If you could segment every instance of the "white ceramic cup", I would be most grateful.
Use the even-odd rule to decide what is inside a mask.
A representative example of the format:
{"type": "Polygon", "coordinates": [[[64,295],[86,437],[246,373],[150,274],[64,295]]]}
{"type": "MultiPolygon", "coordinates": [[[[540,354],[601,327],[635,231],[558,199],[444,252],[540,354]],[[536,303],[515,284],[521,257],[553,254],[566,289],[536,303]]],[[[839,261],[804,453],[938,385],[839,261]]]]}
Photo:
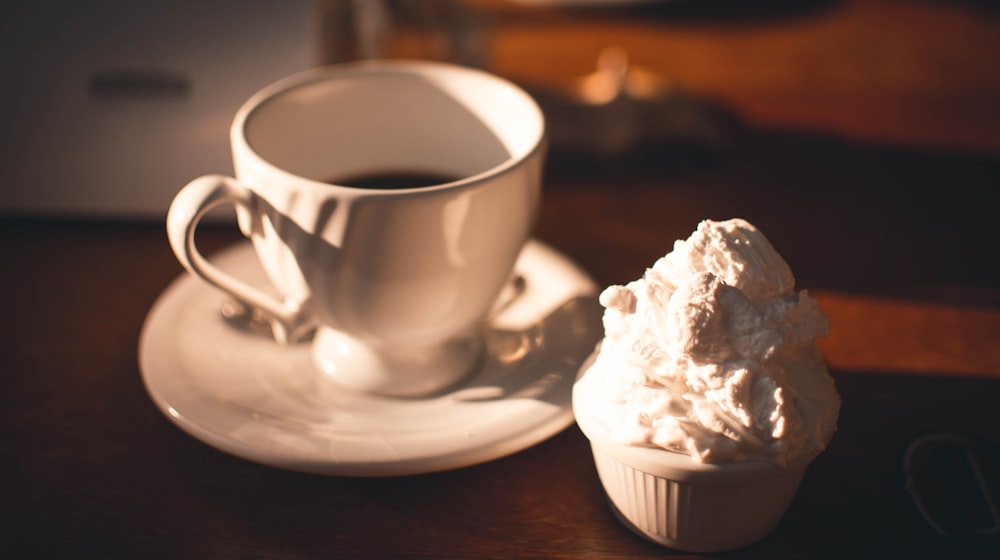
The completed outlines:
{"type": "Polygon", "coordinates": [[[477,70],[440,63],[409,61],[372,61],[331,66],[287,77],[255,94],[239,109],[230,130],[235,176],[210,175],[196,179],[181,189],[170,207],[167,220],[168,238],[178,259],[188,271],[268,316],[279,343],[290,343],[316,328],[312,352],[317,366],[340,383],[363,391],[394,396],[420,396],[444,389],[472,370],[481,352],[480,330],[486,316],[508,279],[521,249],[530,236],[539,203],[545,144],[544,118],[534,99],[512,83],[477,70]],[[235,206],[240,231],[249,238],[278,298],[213,266],[197,249],[194,236],[198,221],[213,207],[226,203],[235,206]],[[397,173],[427,173],[454,178],[448,182],[407,189],[369,189],[333,184],[355,176],[397,173]]]}

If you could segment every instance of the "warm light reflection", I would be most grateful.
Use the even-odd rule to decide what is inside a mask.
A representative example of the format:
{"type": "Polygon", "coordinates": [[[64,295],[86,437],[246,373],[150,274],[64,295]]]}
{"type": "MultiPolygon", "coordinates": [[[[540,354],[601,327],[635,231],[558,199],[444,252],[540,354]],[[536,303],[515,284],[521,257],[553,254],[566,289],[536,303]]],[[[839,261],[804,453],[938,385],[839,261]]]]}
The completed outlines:
{"type": "Polygon", "coordinates": [[[594,105],[609,103],[619,96],[624,91],[628,70],[628,58],[626,52],[621,47],[610,47],[603,50],[598,57],[596,72],[582,79],[579,88],[579,93],[582,100],[594,105]]]}
{"type": "Polygon", "coordinates": [[[993,376],[1000,375],[1000,340],[996,335],[1000,330],[1000,310],[935,304],[811,290],[810,294],[817,300],[831,322],[830,335],[816,341],[830,368],[837,371],[872,371],[936,374],[940,373],[993,376]]]}

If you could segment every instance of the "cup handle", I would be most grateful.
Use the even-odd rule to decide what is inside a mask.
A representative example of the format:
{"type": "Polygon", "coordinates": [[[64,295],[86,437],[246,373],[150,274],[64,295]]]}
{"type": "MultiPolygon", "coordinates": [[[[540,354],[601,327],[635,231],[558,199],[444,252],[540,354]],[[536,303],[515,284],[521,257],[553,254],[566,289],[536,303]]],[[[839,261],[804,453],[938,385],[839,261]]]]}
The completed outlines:
{"type": "Polygon", "coordinates": [[[293,302],[282,302],[245,282],[224,272],[209,262],[198,250],[195,241],[195,231],[200,220],[209,210],[223,203],[229,203],[251,213],[257,195],[233,178],[222,175],[205,175],[194,180],[183,187],[174,198],[167,215],[167,235],[172,249],[181,264],[187,271],[227,293],[244,305],[264,312],[268,317],[275,339],[280,343],[295,342],[307,327],[307,320],[300,304],[293,302]]]}

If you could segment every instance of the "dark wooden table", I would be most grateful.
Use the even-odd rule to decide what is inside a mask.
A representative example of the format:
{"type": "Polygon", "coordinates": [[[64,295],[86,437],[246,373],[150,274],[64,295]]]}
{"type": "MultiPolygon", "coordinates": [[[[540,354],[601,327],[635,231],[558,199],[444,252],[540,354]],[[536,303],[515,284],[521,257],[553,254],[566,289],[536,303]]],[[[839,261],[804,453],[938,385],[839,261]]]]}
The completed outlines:
{"type": "MultiPolygon", "coordinates": [[[[821,345],[845,400],[839,430],[826,453],[814,463],[782,524],[767,538],[745,549],[712,556],[723,558],[996,558],[1000,537],[982,494],[970,491],[966,462],[931,469],[940,486],[969,503],[947,501],[945,535],[927,523],[905,489],[904,449],[919,436],[943,431],[973,440],[986,494],[1000,504],[1000,273],[997,204],[1000,189],[999,99],[993,52],[967,41],[916,74],[901,70],[873,92],[814,69],[812,73],[856,96],[818,96],[815,80],[800,75],[801,49],[768,62],[770,81],[752,91],[747,70],[726,89],[726,76],[688,69],[694,89],[724,106],[734,117],[723,149],[662,142],[608,161],[556,148],[552,155],[536,236],[572,258],[602,285],[631,281],[704,218],[745,217],[762,229],[831,318],[833,330],[821,345]],[[853,102],[865,119],[844,117],[853,102]],[[896,107],[880,120],[878,107],[896,107]]],[[[4,323],[0,346],[0,555],[11,558],[648,558],[683,555],[638,539],[615,519],[605,500],[584,438],[575,426],[532,448],[495,461],[447,472],[396,478],[340,478],[286,472],[230,456],[187,436],[157,410],[143,387],[136,359],[139,330],[151,305],[181,270],[168,247],[162,223],[7,215],[0,222],[0,315],[4,323]]],[[[969,37],[1000,37],[998,14],[985,3],[887,2],[825,3],[803,14],[716,19],[630,11],[574,20],[561,32],[597,49],[605,33],[629,38],[638,57],[655,62],[656,42],[621,30],[640,29],[652,38],[657,25],[670,29],[669,39],[716,45],[716,57],[734,65],[740,46],[711,40],[736,35],[775,56],[782,41],[800,40],[839,63],[849,79],[859,78],[865,53],[854,47],[838,59],[830,34],[884,26],[885,37],[933,36],[936,22],[963,26],[969,37]],[[814,27],[829,30],[810,43],[794,30],[814,27]]],[[[218,251],[241,239],[229,226],[205,226],[198,235],[206,252],[218,251]]],[[[912,55],[901,47],[880,59],[912,55]]],[[[499,53],[497,69],[512,68],[499,53]]]]}

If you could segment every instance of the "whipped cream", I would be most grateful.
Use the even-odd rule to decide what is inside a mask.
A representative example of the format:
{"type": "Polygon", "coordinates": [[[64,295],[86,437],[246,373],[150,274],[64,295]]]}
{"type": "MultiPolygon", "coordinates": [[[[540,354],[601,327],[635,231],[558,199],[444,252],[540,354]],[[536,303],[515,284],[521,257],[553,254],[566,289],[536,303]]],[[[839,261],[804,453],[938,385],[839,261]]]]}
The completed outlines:
{"type": "Polygon", "coordinates": [[[713,463],[746,460],[769,460],[782,464],[793,458],[823,450],[834,431],[840,407],[839,396],[814,340],[828,333],[828,320],[806,291],[795,293],[793,272],[762,233],[744,219],[719,222],[704,220],[687,240],[676,240],[672,251],[655,262],[641,278],[622,286],[610,286],[600,295],[605,333],[591,364],[574,386],[574,411],[582,426],[599,431],[604,438],[624,444],[658,447],[687,454],[701,462],[713,463]]]}

